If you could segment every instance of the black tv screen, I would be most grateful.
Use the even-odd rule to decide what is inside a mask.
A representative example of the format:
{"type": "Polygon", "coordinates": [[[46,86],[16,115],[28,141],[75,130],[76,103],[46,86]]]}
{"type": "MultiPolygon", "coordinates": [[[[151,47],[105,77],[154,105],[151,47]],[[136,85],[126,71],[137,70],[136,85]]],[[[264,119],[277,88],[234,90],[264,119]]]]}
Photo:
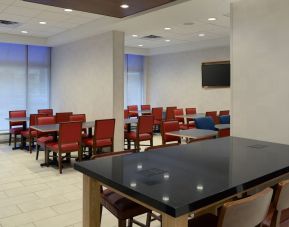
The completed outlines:
{"type": "Polygon", "coordinates": [[[203,63],[202,66],[202,86],[205,87],[229,87],[230,85],[230,62],[217,62],[213,63],[203,63]]]}

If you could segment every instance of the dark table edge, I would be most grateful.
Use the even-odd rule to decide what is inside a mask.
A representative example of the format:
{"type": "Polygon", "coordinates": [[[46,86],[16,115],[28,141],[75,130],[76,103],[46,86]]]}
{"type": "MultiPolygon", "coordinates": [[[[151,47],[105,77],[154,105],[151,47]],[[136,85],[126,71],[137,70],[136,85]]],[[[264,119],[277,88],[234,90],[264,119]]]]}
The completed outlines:
{"type": "Polygon", "coordinates": [[[178,217],[188,213],[190,213],[214,203],[235,195],[244,191],[252,188],[262,184],[273,179],[281,176],[289,172],[289,166],[285,168],[279,170],[268,174],[261,177],[245,183],[241,185],[235,186],[227,190],[206,198],[195,202],[187,207],[187,206],[175,208],[168,205],[163,204],[157,200],[147,197],[140,193],[131,189],[123,187],[123,186],[117,183],[112,182],[104,177],[100,175],[94,173],[81,166],[81,163],[75,163],[73,168],[86,175],[93,178],[108,186],[121,192],[138,200],[143,203],[155,208],[158,210],[168,214],[173,217],[178,217]]]}

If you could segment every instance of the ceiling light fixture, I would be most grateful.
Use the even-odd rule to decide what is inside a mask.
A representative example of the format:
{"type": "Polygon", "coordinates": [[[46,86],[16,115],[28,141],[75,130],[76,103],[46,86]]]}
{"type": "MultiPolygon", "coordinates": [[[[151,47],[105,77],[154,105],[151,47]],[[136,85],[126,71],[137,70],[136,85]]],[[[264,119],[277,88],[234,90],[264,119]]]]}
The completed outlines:
{"type": "Polygon", "coordinates": [[[166,28],[163,29],[165,30],[171,30],[171,28],[170,27],[166,27],[166,28]]]}
{"type": "Polygon", "coordinates": [[[144,46],[141,44],[137,46],[142,47],[144,46]]]}
{"type": "Polygon", "coordinates": [[[70,9],[64,9],[65,12],[72,12],[74,10],[70,9]]]}
{"type": "Polygon", "coordinates": [[[27,31],[21,31],[21,33],[26,34],[29,32],[27,31]]]}
{"type": "Polygon", "coordinates": [[[122,4],[120,7],[124,9],[130,8],[129,7],[129,5],[125,4],[122,4]]]}
{"type": "Polygon", "coordinates": [[[131,36],[135,38],[139,36],[135,34],[133,34],[133,35],[131,36]]]}
{"type": "Polygon", "coordinates": [[[204,37],[206,35],[202,33],[197,36],[201,37],[204,37]]]}
{"type": "Polygon", "coordinates": [[[168,39],[164,41],[169,42],[172,41],[168,39]]]}
{"type": "Polygon", "coordinates": [[[48,23],[46,22],[43,21],[39,22],[39,24],[46,25],[48,23]]]}
{"type": "Polygon", "coordinates": [[[213,17],[209,18],[208,17],[208,21],[216,21],[217,19],[213,17]]]}

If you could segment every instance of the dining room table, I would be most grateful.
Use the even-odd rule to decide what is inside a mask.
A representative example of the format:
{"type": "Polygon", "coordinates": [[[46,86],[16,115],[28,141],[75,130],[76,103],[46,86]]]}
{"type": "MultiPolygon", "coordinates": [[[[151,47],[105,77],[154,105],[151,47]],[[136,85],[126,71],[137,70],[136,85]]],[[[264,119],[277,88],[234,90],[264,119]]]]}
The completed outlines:
{"type": "Polygon", "coordinates": [[[201,142],[175,146],[171,146],[157,149],[151,152],[143,152],[122,156],[108,157],[74,164],[75,169],[83,174],[83,227],[100,227],[101,192],[100,188],[103,186],[149,209],[161,214],[163,227],[188,227],[188,218],[197,216],[208,210],[219,207],[225,202],[253,191],[258,192],[266,187],[271,186],[289,177],[289,145],[235,137],[227,137],[211,140],[206,140],[201,142]]]}
{"type": "Polygon", "coordinates": [[[213,138],[217,136],[218,134],[218,132],[213,130],[210,130],[193,128],[193,129],[180,130],[176,131],[166,132],[165,134],[167,135],[174,136],[186,139],[187,143],[194,142],[192,141],[199,140],[209,138],[213,138]]]}

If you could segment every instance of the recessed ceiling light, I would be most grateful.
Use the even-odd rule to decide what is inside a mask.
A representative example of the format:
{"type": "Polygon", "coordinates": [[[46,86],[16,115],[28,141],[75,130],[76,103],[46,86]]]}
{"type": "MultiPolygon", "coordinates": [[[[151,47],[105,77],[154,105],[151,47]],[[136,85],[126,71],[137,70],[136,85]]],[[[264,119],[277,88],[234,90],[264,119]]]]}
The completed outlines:
{"type": "Polygon", "coordinates": [[[65,12],[72,12],[74,10],[70,9],[64,9],[65,12]]]}
{"type": "Polygon", "coordinates": [[[206,35],[202,33],[197,36],[201,37],[204,37],[206,35]]]}
{"type": "Polygon", "coordinates": [[[168,39],[164,41],[169,42],[172,41],[168,39]]]}
{"type": "Polygon", "coordinates": [[[141,44],[137,46],[142,47],[144,46],[141,44]]]}
{"type": "Polygon", "coordinates": [[[125,4],[122,4],[120,7],[124,9],[130,8],[129,7],[129,5],[125,4]]]}
{"type": "Polygon", "coordinates": [[[44,25],[48,23],[43,21],[42,21],[38,23],[44,25]]]}
{"type": "Polygon", "coordinates": [[[133,34],[132,37],[136,37],[135,38],[139,36],[135,34],[133,34]]]}
{"type": "Polygon", "coordinates": [[[29,32],[27,31],[21,31],[21,33],[26,34],[29,32]]]}
{"type": "Polygon", "coordinates": [[[208,21],[216,21],[217,19],[213,17],[209,18],[208,17],[208,21]]]}
{"type": "Polygon", "coordinates": [[[166,28],[163,29],[165,30],[171,30],[171,28],[170,27],[166,27],[166,28]]]}

